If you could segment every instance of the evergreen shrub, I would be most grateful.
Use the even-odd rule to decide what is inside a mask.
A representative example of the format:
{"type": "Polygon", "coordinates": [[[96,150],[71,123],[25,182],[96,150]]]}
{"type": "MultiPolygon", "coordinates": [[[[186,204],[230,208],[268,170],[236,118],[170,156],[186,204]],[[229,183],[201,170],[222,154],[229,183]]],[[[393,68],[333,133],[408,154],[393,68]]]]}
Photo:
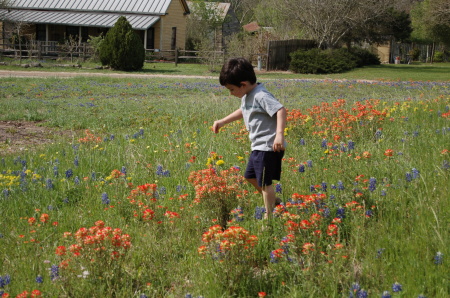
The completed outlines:
{"type": "Polygon", "coordinates": [[[140,38],[133,30],[130,24],[124,16],[121,16],[114,25],[114,27],[109,30],[100,46],[100,60],[103,65],[109,65],[111,68],[119,70],[137,70],[142,69],[145,58],[145,51],[142,40],[140,38]]]}
{"type": "Polygon", "coordinates": [[[351,70],[357,67],[361,67],[367,65],[375,65],[380,64],[379,58],[366,50],[358,49],[353,49],[350,51],[344,48],[338,49],[331,49],[323,50],[315,48],[316,49],[305,50],[301,50],[291,53],[291,59],[290,68],[293,72],[309,74],[320,74],[339,73],[351,70]]]}

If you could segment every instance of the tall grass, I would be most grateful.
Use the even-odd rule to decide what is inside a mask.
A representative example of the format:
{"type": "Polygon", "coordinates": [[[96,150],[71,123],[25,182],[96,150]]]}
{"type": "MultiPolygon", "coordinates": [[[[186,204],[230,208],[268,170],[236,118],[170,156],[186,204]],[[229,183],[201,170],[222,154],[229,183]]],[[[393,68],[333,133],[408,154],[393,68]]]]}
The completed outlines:
{"type": "Polygon", "coordinates": [[[281,182],[276,186],[284,206],[278,206],[273,221],[258,220],[263,203],[251,186],[240,181],[250,148],[242,122],[227,125],[217,136],[209,130],[213,121],[233,111],[239,104],[215,80],[78,78],[68,79],[33,79],[5,78],[0,84],[0,120],[36,120],[47,126],[73,132],[73,138],[54,137],[53,142],[40,149],[29,148],[12,154],[3,153],[0,165],[0,257],[0,291],[14,296],[38,289],[44,297],[258,297],[293,297],[388,296],[419,297],[447,297],[449,293],[449,163],[450,157],[449,84],[444,82],[264,80],[265,85],[289,110],[286,138],[288,142],[281,182]],[[223,197],[235,202],[224,211],[219,203],[223,197]],[[189,179],[194,173],[206,175],[201,183],[189,179]],[[226,228],[220,226],[222,214],[230,219],[226,228]],[[216,170],[205,174],[211,166],[216,170]]]}

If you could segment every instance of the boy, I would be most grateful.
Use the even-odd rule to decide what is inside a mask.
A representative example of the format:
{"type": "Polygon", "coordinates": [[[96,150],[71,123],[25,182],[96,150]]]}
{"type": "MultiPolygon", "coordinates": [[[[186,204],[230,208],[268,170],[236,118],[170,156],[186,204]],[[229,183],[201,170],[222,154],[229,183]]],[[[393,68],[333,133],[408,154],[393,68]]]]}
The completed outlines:
{"type": "Polygon", "coordinates": [[[253,67],[250,62],[241,57],[227,61],[222,68],[219,79],[221,85],[226,87],[230,92],[231,95],[241,98],[241,104],[240,108],[220,120],[214,121],[213,128],[214,133],[218,133],[220,128],[229,123],[243,118],[248,131],[252,150],[244,177],[262,194],[266,211],[266,218],[271,216],[277,200],[274,188],[272,184],[272,180],[280,180],[281,172],[281,164],[284,153],[285,147],[284,131],[286,123],[286,110],[280,102],[274,98],[274,96],[267,91],[262,84],[256,82],[256,76],[253,67]]]}

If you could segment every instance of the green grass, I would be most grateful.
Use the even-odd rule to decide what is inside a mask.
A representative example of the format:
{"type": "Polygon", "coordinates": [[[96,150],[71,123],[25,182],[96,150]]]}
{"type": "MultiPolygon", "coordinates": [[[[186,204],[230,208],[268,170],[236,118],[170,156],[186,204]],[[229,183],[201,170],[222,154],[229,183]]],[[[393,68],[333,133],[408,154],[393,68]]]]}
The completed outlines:
{"type": "MultiPolygon", "coordinates": [[[[215,167],[218,173],[233,166],[241,167],[238,177],[243,174],[250,146],[242,123],[229,124],[218,135],[211,132],[211,123],[239,107],[239,99],[231,98],[215,79],[78,77],[74,78],[3,78],[0,84],[0,120],[41,121],[42,125],[73,132],[74,138],[54,137],[52,143],[40,148],[0,154],[0,277],[11,276],[0,290],[15,296],[25,291],[40,290],[44,297],[141,297],[183,297],[189,293],[194,297],[255,297],[262,291],[269,297],[346,297],[356,282],[372,297],[380,297],[386,290],[396,297],[445,297],[449,296],[448,275],[450,205],[448,200],[450,125],[448,116],[450,104],[449,83],[424,80],[408,82],[411,71],[398,78],[398,70],[416,66],[400,65],[390,79],[381,72],[389,72],[389,66],[362,70],[375,76],[347,77],[350,81],[293,79],[291,74],[263,74],[264,84],[293,113],[286,133],[287,147],[279,193],[289,213],[280,211],[272,221],[257,220],[254,213],[263,205],[261,197],[247,184],[227,180],[227,193],[217,193],[206,180],[196,187],[207,185],[211,194],[204,193],[200,204],[196,200],[196,189],[188,176],[207,168],[208,159],[225,163],[215,167]],[[255,246],[230,238],[218,238],[237,242],[225,256],[217,252],[217,242],[202,242],[202,237],[217,221],[223,196],[233,203],[227,210],[241,207],[244,220],[231,222],[228,226],[239,226],[258,238],[255,246]],[[114,248],[110,242],[102,242],[97,253],[75,237],[64,238],[64,232],[76,233],[80,228],[91,228],[98,220],[131,236],[130,249],[115,248],[122,256],[113,260],[110,255],[114,248]],[[68,248],[73,244],[84,245],[78,257],[69,252],[61,257],[54,252],[61,246],[68,248]],[[137,187],[155,183],[158,194],[136,194],[137,187]],[[287,255],[281,250],[276,263],[270,253],[282,248],[281,240],[290,247],[287,255]],[[145,209],[154,210],[154,218],[147,221],[141,218],[145,209]],[[402,291],[393,294],[393,283],[402,284],[402,291]],[[335,235],[329,230],[334,218],[335,223],[339,229],[335,235]],[[438,252],[443,254],[442,264],[434,262],[438,252]],[[379,77],[384,81],[354,81],[379,77]],[[49,214],[45,223],[40,221],[42,214],[49,214]],[[206,255],[200,255],[197,250],[202,245],[206,255]],[[349,141],[354,141],[355,149],[349,149],[349,141]],[[322,193],[324,198],[309,199],[322,193]]],[[[170,74],[175,65],[155,63],[155,71],[161,66],[170,74]]],[[[214,186],[220,179],[213,176],[214,186]]]]}
{"type": "MultiPolygon", "coordinates": [[[[450,81],[450,63],[435,63],[433,64],[415,62],[411,64],[385,64],[377,66],[369,66],[355,69],[349,72],[337,74],[317,75],[294,74],[290,72],[267,72],[263,71],[258,74],[259,78],[264,79],[338,79],[356,80],[358,79],[375,80],[421,81],[450,81]]],[[[199,64],[189,63],[181,63],[176,66],[170,62],[155,62],[145,63],[144,67],[141,71],[131,72],[127,72],[107,70],[99,70],[94,68],[101,66],[99,63],[91,62],[80,62],[83,68],[71,67],[56,67],[55,64],[62,64],[71,65],[77,63],[63,62],[57,62],[53,60],[48,60],[42,61],[43,68],[24,68],[17,66],[18,60],[12,60],[8,58],[2,58],[9,64],[0,66],[0,70],[45,71],[56,72],[63,71],[79,73],[106,73],[154,74],[169,75],[188,75],[217,77],[220,70],[220,66],[216,66],[212,72],[208,66],[199,64]]],[[[23,65],[31,61],[23,60],[23,65]]]]}

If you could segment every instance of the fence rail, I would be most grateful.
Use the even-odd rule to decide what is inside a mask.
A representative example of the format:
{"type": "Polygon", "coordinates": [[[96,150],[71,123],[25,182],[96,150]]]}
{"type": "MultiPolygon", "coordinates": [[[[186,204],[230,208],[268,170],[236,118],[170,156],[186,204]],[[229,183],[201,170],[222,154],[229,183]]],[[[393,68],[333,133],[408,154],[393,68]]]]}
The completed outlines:
{"type": "MultiPolygon", "coordinates": [[[[75,58],[85,60],[94,56],[94,48],[87,43],[83,43],[74,45],[66,44],[62,44],[55,41],[31,41],[24,44],[10,43],[4,43],[2,47],[0,44],[0,52],[2,56],[14,58],[36,59],[40,60],[45,58],[50,59],[71,59],[75,58]]],[[[203,51],[183,50],[179,49],[173,50],[146,49],[145,60],[148,62],[152,61],[157,62],[161,61],[168,62],[172,62],[176,64],[181,63],[181,61],[196,61],[210,59],[210,57],[220,57],[223,61],[224,51],[213,51],[209,52],[203,51]]]]}

